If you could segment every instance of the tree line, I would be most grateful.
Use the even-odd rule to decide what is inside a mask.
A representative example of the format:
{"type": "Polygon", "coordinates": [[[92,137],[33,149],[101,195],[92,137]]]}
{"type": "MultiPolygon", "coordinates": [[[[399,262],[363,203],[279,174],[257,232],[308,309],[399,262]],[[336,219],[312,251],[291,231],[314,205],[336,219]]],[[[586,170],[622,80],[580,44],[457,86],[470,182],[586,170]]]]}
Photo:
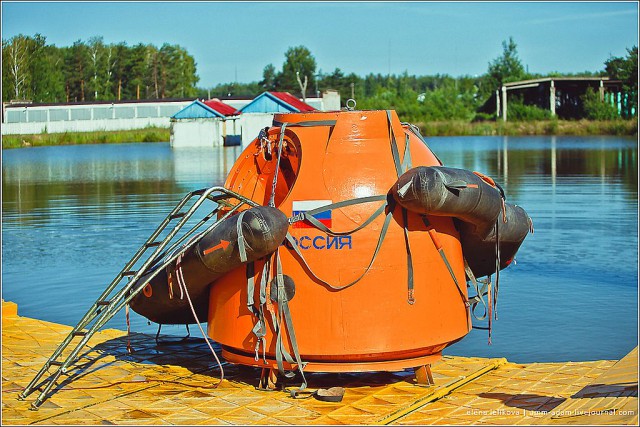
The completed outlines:
{"type": "MultiPolygon", "coordinates": [[[[406,73],[389,75],[371,74],[361,77],[353,73],[346,74],[339,67],[328,73],[316,69],[316,60],[305,46],[290,47],[285,53],[285,59],[279,72],[272,63],[264,67],[262,80],[246,84],[238,83],[224,83],[208,89],[199,89],[198,96],[203,97],[209,95],[218,97],[233,96],[254,97],[266,90],[288,91],[304,99],[311,94],[316,96],[328,89],[339,90],[344,107],[347,98],[355,98],[358,109],[395,109],[401,117],[414,122],[449,120],[462,120],[466,121],[493,118],[488,112],[495,108],[495,92],[503,83],[544,77],[603,76],[622,81],[623,89],[628,94],[631,104],[627,111],[634,110],[637,117],[638,51],[636,46],[627,50],[627,57],[611,57],[605,61],[603,70],[574,73],[551,73],[545,76],[527,72],[519,57],[515,41],[511,37],[502,43],[502,54],[488,63],[487,72],[479,76],[452,77],[448,75],[417,76],[406,73]]],[[[533,106],[523,105],[515,98],[511,102],[511,116],[515,119],[530,119],[548,118],[549,113],[533,106]]],[[[599,99],[594,101],[591,93],[585,103],[588,108],[587,117],[595,119],[618,116],[611,106],[598,105],[599,99]]]]}
{"type": "Polygon", "coordinates": [[[2,42],[2,102],[13,100],[29,100],[35,102],[76,102],[195,97],[197,90],[195,86],[198,80],[195,60],[183,47],[166,43],[159,47],[152,44],[138,44],[130,47],[125,42],[108,44],[100,37],[93,37],[86,41],[79,40],[69,47],[59,47],[47,44],[44,36],[37,34],[32,37],[20,34],[2,42]]]}
{"type": "MultiPolygon", "coordinates": [[[[223,83],[209,88],[195,87],[198,80],[194,58],[182,47],[165,43],[159,48],[150,44],[139,44],[130,47],[125,43],[105,44],[101,37],[94,37],[85,42],[79,40],[69,47],[47,45],[44,37],[37,34],[33,37],[19,35],[3,41],[3,101],[28,99],[37,102],[71,102],[101,100],[119,100],[206,97],[223,98],[233,96],[252,98],[265,91],[287,91],[301,98],[320,95],[324,90],[339,90],[343,106],[348,98],[355,98],[358,109],[395,109],[401,117],[414,122],[449,120],[475,120],[493,117],[488,113],[495,104],[494,92],[504,83],[549,76],[605,76],[622,81],[624,91],[628,93],[631,107],[637,117],[638,72],[637,45],[627,50],[627,57],[608,57],[602,70],[567,74],[554,73],[544,76],[526,71],[519,57],[516,44],[512,37],[502,43],[502,54],[489,62],[486,73],[479,76],[454,77],[444,74],[425,76],[410,75],[406,72],[398,75],[369,74],[363,77],[336,68],[329,72],[318,71],[315,56],[304,46],[291,47],[284,53],[284,61],[279,69],[272,64],[265,65],[261,81],[246,83],[223,83]]],[[[523,105],[510,101],[510,114],[512,118],[541,117],[546,113],[534,107],[523,105]]],[[[611,116],[615,113],[602,108],[591,94],[584,104],[595,110],[592,117],[611,116]]]]}

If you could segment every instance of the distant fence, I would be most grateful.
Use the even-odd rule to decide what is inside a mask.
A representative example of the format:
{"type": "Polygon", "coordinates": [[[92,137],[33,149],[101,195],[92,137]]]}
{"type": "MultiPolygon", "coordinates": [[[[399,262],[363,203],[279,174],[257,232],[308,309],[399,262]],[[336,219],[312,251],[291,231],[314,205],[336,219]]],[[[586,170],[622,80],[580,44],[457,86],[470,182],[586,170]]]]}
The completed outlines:
{"type": "MultiPolygon", "coordinates": [[[[53,133],[127,130],[149,127],[158,127],[169,128],[172,116],[186,106],[192,103],[193,99],[136,101],[105,102],[62,104],[29,104],[3,103],[2,122],[2,135],[53,133]]],[[[244,146],[255,137],[261,128],[270,125],[273,113],[252,113],[239,122],[243,131],[238,130],[236,134],[241,134],[244,146]]],[[[337,92],[319,97],[305,99],[308,104],[319,110],[340,110],[340,99],[337,92]]],[[[227,104],[238,109],[249,103],[252,99],[221,99],[227,104]]],[[[232,133],[222,131],[221,136],[232,133]]]]}
{"type": "Polygon", "coordinates": [[[32,105],[27,104],[13,105],[3,105],[3,112],[2,135],[17,134],[28,134],[74,132],[126,130],[144,128],[149,126],[169,128],[170,124],[170,117],[193,101],[191,100],[170,100],[166,101],[114,103],[80,104],[32,105]]]}

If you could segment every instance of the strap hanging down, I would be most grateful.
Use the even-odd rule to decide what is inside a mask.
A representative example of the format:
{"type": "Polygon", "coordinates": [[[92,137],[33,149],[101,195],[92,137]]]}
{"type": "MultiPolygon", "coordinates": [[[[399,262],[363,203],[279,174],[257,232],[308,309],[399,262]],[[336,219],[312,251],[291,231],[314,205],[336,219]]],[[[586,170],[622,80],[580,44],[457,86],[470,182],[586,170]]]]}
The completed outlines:
{"type": "Polygon", "coordinates": [[[300,356],[295,332],[288,304],[288,298],[285,292],[284,277],[282,269],[282,265],[279,253],[279,248],[274,254],[276,266],[277,303],[279,320],[277,324],[276,351],[276,360],[278,368],[280,374],[288,378],[293,378],[294,372],[285,373],[283,362],[283,358],[292,365],[296,364],[298,370],[302,378],[302,383],[297,392],[304,390],[307,386],[307,382],[304,373],[304,365],[300,356]],[[295,361],[287,351],[283,343],[283,336],[282,319],[284,323],[294,355],[295,361]]]}
{"type": "Polygon", "coordinates": [[[269,259],[267,259],[263,267],[260,283],[259,294],[259,303],[257,308],[254,301],[255,285],[254,277],[255,273],[255,266],[254,262],[248,263],[246,268],[247,282],[247,308],[253,313],[257,320],[251,332],[256,336],[255,354],[255,361],[260,360],[260,348],[262,345],[262,358],[265,364],[267,364],[266,355],[266,334],[267,328],[264,313],[264,306],[266,302],[266,288],[269,271],[269,259]]]}
{"type": "Polygon", "coordinates": [[[408,297],[407,301],[411,305],[415,303],[414,290],[414,280],[412,258],[408,235],[408,220],[407,209],[402,208],[403,226],[405,243],[407,254],[407,273],[408,293],[408,297]]]}
{"type": "Polygon", "coordinates": [[[275,195],[279,170],[284,137],[286,128],[288,123],[283,123],[281,127],[279,140],[278,145],[278,152],[276,166],[272,183],[272,190],[269,202],[269,206],[275,207],[275,195]]]}
{"type": "MultiPolygon", "coordinates": [[[[387,114],[387,121],[389,129],[391,150],[395,168],[398,177],[411,168],[411,156],[409,146],[410,144],[409,135],[405,133],[405,147],[403,161],[400,162],[399,152],[395,136],[393,130],[390,110],[386,110],[387,114]]],[[[407,276],[408,298],[408,304],[415,304],[414,291],[414,284],[412,258],[409,240],[408,225],[407,210],[402,207],[403,225],[403,230],[407,255],[407,276]]],[[[391,209],[393,212],[393,207],[391,209]]]]}
{"type": "Polygon", "coordinates": [[[402,175],[402,166],[399,155],[399,152],[394,132],[393,131],[391,115],[391,110],[386,110],[387,116],[387,120],[388,124],[391,150],[395,168],[398,177],[402,175]]]}
{"type": "Polygon", "coordinates": [[[383,225],[381,229],[377,244],[370,261],[364,272],[356,279],[348,284],[341,287],[337,287],[318,277],[312,270],[306,261],[304,257],[298,248],[296,243],[290,233],[287,233],[286,238],[294,252],[305,269],[315,280],[332,289],[337,290],[345,289],[357,283],[367,274],[374,262],[378,254],[387,232],[393,213],[394,212],[390,210],[387,214],[383,225]]]}

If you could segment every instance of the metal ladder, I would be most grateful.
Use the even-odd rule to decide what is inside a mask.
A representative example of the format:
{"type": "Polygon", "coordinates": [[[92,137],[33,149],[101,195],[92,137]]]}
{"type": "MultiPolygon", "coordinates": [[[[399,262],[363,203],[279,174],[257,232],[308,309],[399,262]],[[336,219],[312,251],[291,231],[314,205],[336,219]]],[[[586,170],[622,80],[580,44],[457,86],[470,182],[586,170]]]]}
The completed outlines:
{"type": "Polygon", "coordinates": [[[212,187],[194,191],[187,194],[166,217],[147,240],[107,287],[96,301],[49,358],[36,375],[18,396],[18,400],[23,400],[34,391],[43,387],[40,394],[31,405],[31,410],[37,410],[44,401],[60,376],[67,373],[78,360],[78,355],[94,334],[133,299],[151,279],[190,247],[192,243],[212,230],[235,212],[243,205],[258,206],[255,202],[222,187],[212,187]],[[209,212],[195,225],[168,248],[169,244],[196,211],[207,199],[217,204],[215,208],[209,212]],[[222,206],[229,209],[223,216],[204,230],[196,233],[201,227],[219,213],[222,206]],[[157,240],[173,220],[180,219],[167,235],[157,240]],[[135,268],[136,263],[141,260],[149,248],[155,248],[138,269],[135,268]],[[153,266],[156,266],[154,272],[147,280],[136,283],[153,266]],[[72,351],[65,357],[61,355],[67,347],[72,346],[75,338],[79,339],[72,351]],[[130,279],[120,290],[115,290],[125,277],[130,279]],[[195,197],[199,198],[185,211],[181,210],[195,197]],[[45,373],[49,373],[49,377],[40,384],[38,384],[45,373]],[[58,368],[52,373],[47,372],[52,365],[58,368]],[[180,248],[178,246],[190,237],[192,239],[180,248]]]}

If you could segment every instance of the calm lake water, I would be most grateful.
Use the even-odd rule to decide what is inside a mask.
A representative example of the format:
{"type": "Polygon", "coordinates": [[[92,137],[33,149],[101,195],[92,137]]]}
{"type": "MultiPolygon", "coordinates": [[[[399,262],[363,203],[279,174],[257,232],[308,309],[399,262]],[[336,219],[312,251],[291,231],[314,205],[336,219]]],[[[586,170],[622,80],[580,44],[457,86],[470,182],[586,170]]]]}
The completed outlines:
{"type": "MultiPolygon", "coordinates": [[[[517,256],[517,263],[502,271],[497,320],[494,324],[492,346],[487,345],[487,331],[476,330],[444,352],[448,354],[490,357],[506,357],[513,362],[620,359],[638,343],[638,187],[637,140],[612,137],[443,137],[427,139],[429,144],[447,166],[480,171],[493,177],[504,186],[508,201],[524,206],[534,222],[536,233],[527,237],[517,256]]],[[[212,149],[172,149],[168,143],[66,146],[3,150],[2,173],[2,298],[18,303],[20,315],[74,325],[179,199],[188,191],[222,183],[240,150],[236,147],[212,149]]],[[[132,330],[155,333],[156,327],[133,313],[132,330]]],[[[107,326],[125,329],[124,313],[119,313],[107,326]]],[[[183,335],[185,327],[162,327],[165,333],[183,335]]]]}

